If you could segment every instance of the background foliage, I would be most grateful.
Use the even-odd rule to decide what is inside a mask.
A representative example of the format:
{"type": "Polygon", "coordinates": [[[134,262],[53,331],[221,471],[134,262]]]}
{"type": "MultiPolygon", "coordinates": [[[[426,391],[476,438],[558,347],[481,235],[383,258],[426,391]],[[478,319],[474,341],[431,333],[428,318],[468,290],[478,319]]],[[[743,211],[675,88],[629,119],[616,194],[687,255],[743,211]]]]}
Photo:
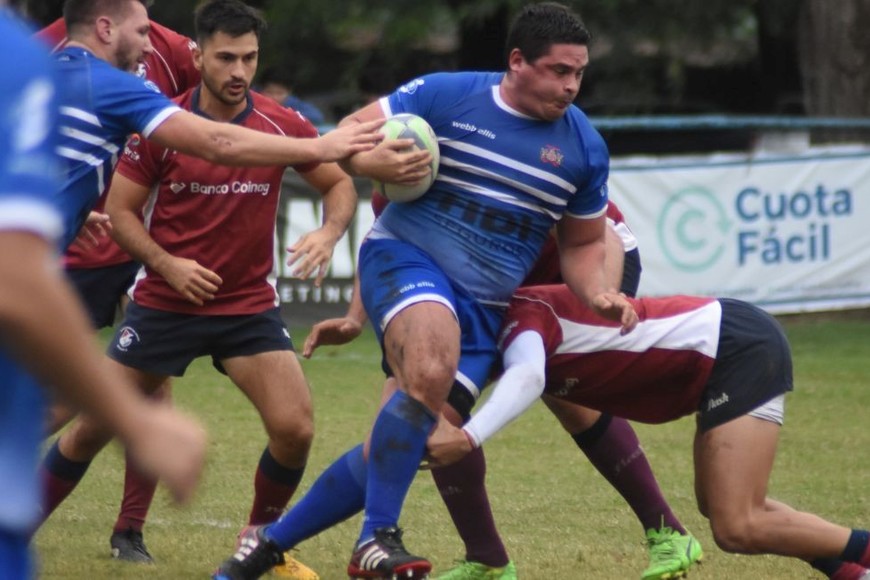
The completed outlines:
{"type": "MultiPolygon", "coordinates": [[[[604,114],[693,113],[709,112],[810,114],[820,116],[862,116],[870,114],[868,62],[870,58],[870,8],[865,0],[637,0],[568,0],[584,18],[595,39],[592,49],[592,66],[581,93],[581,105],[590,112],[604,114]]],[[[512,16],[523,0],[371,0],[350,3],[343,0],[249,0],[250,4],[263,10],[272,26],[263,43],[263,64],[289,68],[297,80],[297,93],[316,98],[332,117],[344,113],[371,92],[382,93],[413,76],[433,70],[472,69],[502,69],[504,36],[512,16]]],[[[192,11],[199,0],[157,0],[151,10],[154,19],[192,36],[192,11]]],[[[61,0],[29,0],[30,14],[42,24],[60,15],[61,0]]]]}

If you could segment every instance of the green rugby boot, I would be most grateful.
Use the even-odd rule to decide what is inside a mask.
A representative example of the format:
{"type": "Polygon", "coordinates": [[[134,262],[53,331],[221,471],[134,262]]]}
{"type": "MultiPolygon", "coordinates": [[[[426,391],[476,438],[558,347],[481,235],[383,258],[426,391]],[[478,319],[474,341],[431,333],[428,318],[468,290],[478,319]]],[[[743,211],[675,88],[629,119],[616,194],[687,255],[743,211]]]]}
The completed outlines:
{"type": "Polygon", "coordinates": [[[442,574],[437,576],[435,580],[517,580],[516,568],[513,562],[509,561],[507,565],[502,567],[491,567],[478,562],[466,561],[462,561],[458,565],[442,574]]]}
{"type": "Polygon", "coordinates": [[[657,530],[653,529],[647,530],[646,537],[650,558],[650,563],[647,569],[642,573],[642,580],[668,580],[686,577],[688,571],[692,565],[701,561],[703,557],[703,551],[698,541],[690,534],[681,534],[668,527],[663,527],[657,530]]]}

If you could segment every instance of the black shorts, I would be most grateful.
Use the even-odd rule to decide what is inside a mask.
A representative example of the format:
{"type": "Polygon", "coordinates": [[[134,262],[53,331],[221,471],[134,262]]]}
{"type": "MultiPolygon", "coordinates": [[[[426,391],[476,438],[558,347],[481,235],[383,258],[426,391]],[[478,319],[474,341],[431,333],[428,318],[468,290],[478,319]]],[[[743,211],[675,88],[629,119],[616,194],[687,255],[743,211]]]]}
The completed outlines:
{"type": "Polygon", "coordinates": [[[620,291],[630,297],[635,297],[638,291],[642,269],[639,250],[636,248],[625,253],[624,258],[623,274],[621,284],[620,291]]]}
{"type": "Polygon", "coordinates": [[[719,344],[715,363],[699,404],[697,419],[700,430],[705,431],[747,414],[778,396],[793,390],[792,360],[789,345],[780,325],[770,314],[751,304],[737,300],[721,299],[722,311],[719,344]]]}
{"type": "Polygon", "coordinates": [[[190,362],[201,356],[211,355],[215,369],[225,373],[220,361],[227,358],[252,355],[270,351],[294,350],[290,336],[277,307],[258,314],[234,315],[192,315],[164,311],[143,307],[131,302],[128,306],[123,320],[108,347],[107,354],[113,359],[127,366],[158,375],[182,376],[190,362]]]}
{"type": "Polygon", "coordinates": [[[113,326],[120,307],[121,300],[134,281],[135,276],[140,267],[138,263],[130,261],[115,265],[97,268],[70,268],[66,269],[67,276],[86,308],[94,328],[99,329],[113,326]]]}

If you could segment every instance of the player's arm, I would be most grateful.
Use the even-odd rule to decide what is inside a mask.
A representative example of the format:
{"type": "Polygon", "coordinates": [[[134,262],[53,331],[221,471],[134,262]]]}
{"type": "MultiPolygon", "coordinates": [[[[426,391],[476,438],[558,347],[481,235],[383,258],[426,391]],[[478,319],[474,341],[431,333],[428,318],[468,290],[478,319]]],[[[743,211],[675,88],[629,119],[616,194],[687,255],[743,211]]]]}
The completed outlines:
{"type": "Polygon", "coordinates": [[[138,261],[144,264],[165,279],[175,291],[194,304],[201,305],[207,300],[212,300],[222,281],[216,273],[204,267],[194,260],[173,256],[156,243],[145,228],[141,218],[141,211],[150,193],[150,187],[139,183],[123,175],[120,171],[116,171],[113,177],[105,208],[113,225],[111,234],[118,245],[138,261]]]}
{"type": "Polygon", "coordinates": [[[311,139],[279,136],[256,131],[230,123],[216,122],[180,109],[168,117],[149,134],[148,138],[165,147],[202,158],[217,164],[239,166],[279,166],[294,165],[312,162],[333,162],[356,153],[369,150],[382,140],[382,135],[376,131],[383,121],[357,124],[331,131],[320,137],[311,139]]]}
{"type": "MultiPolygon", "coordinates": [[[[370,150],[356,153],[339,162],[343,170],[351,175],[362,176],[388,183],[409,184],[417,183],[429,175],[431,156],[427,151],[404,151],[413,145],[413,141],[409,139],[385,140],[370,150]]],[[[352,113],[339,122],[338,127],[345,128],[360,126],[373,122],[384,122],[385,114],[377,100],[352,113]]]]}
{"type": "Polygon", "coordinates": [[[490,397],[460,430],[442,421],[427,443],[430,467],[453,463],[484,442],[527,410],[544,393],[545,381],[546,352],[541,335],[534,331],[527,330],[518,334],[506,349],[503,355],[505,371],[494,387],[490,397]]]}
{"type": "Polygon", "coordinates": [[[164,479],[178,499],[190,498],[202,471],[205,451],[205,434],[198,425],[166,406],[155,406],[109,367],[93,341],[92,330],[82,307],[57,265],[53,244],[32,233],[15,231],[0,232],[0,340],[43,384],[51,385],[64,397],[102,422],[121,438],[141,465],[151,474],[164,479]]]}
{"type": "Polygon", "coordinates": [[[355,213],[357,204],[357,194],[351,178],[335,163],[319,164],[314,170],[299,174],[305,181],[321,194],[323,202],[323,218],[321,227],[304,235],[286,250],[291,254],[287,264],[295,267],[292,275],[305,279],[315,273],[315,286],[320,286],[327,272],[336,244],[346,231],[355,213]]]}
{"type": "Polygon", "coordinates": [[[630,303],[617,292],[613,291],[613,286],[608,283],[605,273],[606,257],[606,217],[602,215],[593,219],[581,219],[564,216],[557,226],[562,277],[573,293],[602,316],[621,323],[625,332],[631,331],[637,323],[637,315],[630,303]]]}
{"type": "Polygon", "coordinates": [[[347,312],[344,317],[327,319],[319,322],[314,325],[305,340],[302,352],[302,357],[309,358],[320,345],[341,345],[352,341],[361,334],[363,326],[368,319],[361,299],[359,278],[357,273],[354,278],[354,284],[353,291],[347,312]]]}

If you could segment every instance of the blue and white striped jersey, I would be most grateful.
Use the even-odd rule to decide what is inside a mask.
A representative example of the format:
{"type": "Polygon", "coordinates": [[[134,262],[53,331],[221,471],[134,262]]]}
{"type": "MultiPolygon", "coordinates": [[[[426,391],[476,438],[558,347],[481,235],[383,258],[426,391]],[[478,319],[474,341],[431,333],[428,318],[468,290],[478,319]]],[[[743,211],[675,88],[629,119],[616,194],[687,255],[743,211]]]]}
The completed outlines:
{"type": "MultiPolygon", "coordinates": [[[[0,9],[0,52],[8,56],[0,64],[0,232],[17,231],[31,232],[53,241],[61,234],[61,220],[51,198],[60,185],[54,151],[57,110],[56,91],[47,50],[30,38],[30,33],[5,10],[0,9]]],[[[0,531],[25,534],[30,532],[38,516],[42,494],[37,475],[37,464],[45,416],[43,393],[36,381],[7,356],[5,349],[0,349],[0,497],[0,531]]],[[[6,560],[8,551],[0,553],[0,571],[14,570],[14,563],[6,560]]]]}
{"type": "Polygon", "coordinates": [[[441,159],[438,177],[429,192],[414,202],[389,204],[372,230],[371,237],[390,236],[405,240],[428,252],[445,273],[481,301],[506,303],[535,261],[552,225],[565,215],[577,218],[595,218],[606,213],[609,155],[603,139],[580,110],[572,105],[563,117],[553,122],[531,118],[508,106],[500,97],[499,86],[504,73],[462,73],[435,73],[413,80],[379,102],[386,115],[411,112],[427,120],[438,137],[441,159]]]}
{"type": "Polygon", "coordinates": [[[180,109],[159,91],[153,83],[118,69],[80,47],[67,47],[55,55],[60,91],[60,139],[57,152],[65,163],[66,180],[58,196],[58,202],[65,220],[64,249],[73,240],[89,212],[104,190],[129,134],[138,133],[147,138],[166,118],[180,109]]]}

